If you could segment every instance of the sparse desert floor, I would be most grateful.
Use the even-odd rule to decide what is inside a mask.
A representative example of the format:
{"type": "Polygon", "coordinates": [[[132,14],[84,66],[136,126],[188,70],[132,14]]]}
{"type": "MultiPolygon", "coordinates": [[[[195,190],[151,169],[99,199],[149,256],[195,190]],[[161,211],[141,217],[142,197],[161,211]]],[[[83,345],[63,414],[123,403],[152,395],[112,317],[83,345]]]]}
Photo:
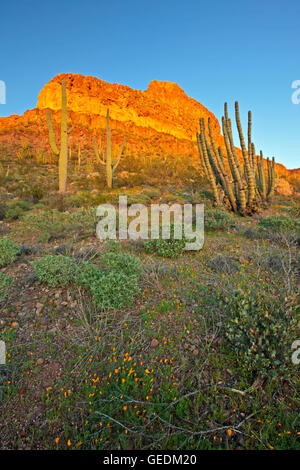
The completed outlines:
{"type": "Polygon", "coordinates": [[[250,218],[232,216],[215,225],[207,218],[204,248],[198,252],[186,252],[174,258],[161,257],[155,250],[146,250],[143,242],[100,243],[95,234],[95,207],[102,202],[116,202],[119,193],[129,194],[132,202],[204,202],[207,213],[212,214],[209,189],[201,179],[188,175],[181,185],[176,183],[176,176],[181,175],[181,170],[174,167],[170,175],[165,167],[149,171],[149,176],[125,175],[126,181],[117,180],[116,188],[108,194],[103,188],[103,176],[84,166],[79,170],[70,164],[69,193],[62,201],[55,193],[57,167],[28,159],[14,160],[7,150],[0,151],[1,169],[1,207],[0,238],[14,241],[20,250],[1,266],[1,273],[13,280],[0,288],[0,330],[7,347],[7,365],[1,366],[0,409],[0,449],[299,449],[299,366],[292,363],[292,342],[299,338],[299,313],[297,309],[297,267],[299,263],[299,200],[276,196],[271,207],[250,218]],[[128,271],[134,297],[132,304],[126,307],[126,292],[130,293],[130,284],[120,285],[112,293],[104,282],[102,292],[91,292],[83,281],[77,282],[77,274],[68,280],[69,271],[62,271],[61,284],[57,278],[61,272],[53,272],[53,286],[41,281],[32,263],[47,256],[66,257],[70,266],[88,263],[107,273],[114,273],[114,263],[122,259],[122,270],[142,267],[136,278],[128,271]],[[98,306],[105,289],[106,308],[98,306]]]}

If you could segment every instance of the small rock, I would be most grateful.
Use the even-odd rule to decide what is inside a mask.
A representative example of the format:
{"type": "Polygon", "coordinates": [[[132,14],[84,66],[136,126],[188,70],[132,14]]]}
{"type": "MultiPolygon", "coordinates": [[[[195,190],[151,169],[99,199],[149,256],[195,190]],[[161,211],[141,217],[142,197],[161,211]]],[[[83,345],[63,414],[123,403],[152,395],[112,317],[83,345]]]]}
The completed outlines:
{"type": "Polygon", "coordinates": [[[39,314],[40,314],[44,306],[44,305],[38,302],[36,305],[36,313],[39,314]]]}
{"type": "Polygon", "coordinates": [[[155,348],[159,345],[159,341],[158,340],[154,338],[155,339],[152,339],[151,343],[151,347],[154,348],[155,348]]]}

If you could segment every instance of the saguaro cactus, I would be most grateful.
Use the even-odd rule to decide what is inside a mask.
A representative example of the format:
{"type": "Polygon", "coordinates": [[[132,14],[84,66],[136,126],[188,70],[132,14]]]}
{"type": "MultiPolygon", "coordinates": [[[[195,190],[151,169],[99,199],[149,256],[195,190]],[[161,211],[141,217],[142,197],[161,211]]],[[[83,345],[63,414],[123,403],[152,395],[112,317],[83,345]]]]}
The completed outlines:
{"type": "Polygon", "coordinates": [[[224,110],[224,117],[222,117],[222,127],[224,138],[224,142],[227,154],[228,165],[231,175],[229,175],[226,163],[222,153],[221,147],[217,148],[212,129],[210,117],[208,120],[208,127],[210,143],[207,138],[204,118],[200,119],[200,133],[197,133],[197,140],[200,159],[204,172],[210,182],[213,192],[216,205],[220,203],[218,184],[223,190],[225,196],[233,211],[242,215],[251,214],[257,210],[257,198],[268,202],[274,192],[275,180],[275,161],[273,157],[272,161],[267,158],[267,165],[268,171],[266,176],[264,170],[263,158],[262,151],[260,157],[256,157],[254,145],[251,140],[252,120],[251,112],[248,113],[248,150],[247,150],[244,138],[240,119],[238,101],[235,104],[235,114],[237,127],[241,146],[244,165],[243,172],[237,156],[237,152],[234,143],[231,125],[231,121],[228,116],[227,103],[225,103],[224,110]]]}
{"type": "Polygon", "coordinates": [[[107,109],[107,114],[106,118],[107,122],[107,131],[106,146],[106,150],[98,150],[95,138],[95,136],[93,140],[94,144],[94,148],[95,154],[99,162],[106,167],[106,178],[107,186],[110,190],[113,185],[113,179],[114,173],[119,163],[123,153],[125,145],[125,136],[123,139],[118,156],[114,161],[112,158],[111,131],[110,125],[109,114],[109,109],[107,109]],[[102,157],[99,155],[102,154],[102,157]]]}
{"type": "Polygon", "coordinates": [[[49,139],[50,145],[52,150],[55,155],[59,156],[59,192],[64,194],[66,190],[67,180],[68,151],[68,135],[72,130],[72,129],[68,131],[67,118],[67,100],[66,85],[65,80],[62,80],[61,89],[62,93],[62,97],[61,120],[61,129],[60,150],[58,149],[55,138],[52,121],[51,113],[49,109],[46,110],[46,115],[48,127],[49,135],[49,139]]]}

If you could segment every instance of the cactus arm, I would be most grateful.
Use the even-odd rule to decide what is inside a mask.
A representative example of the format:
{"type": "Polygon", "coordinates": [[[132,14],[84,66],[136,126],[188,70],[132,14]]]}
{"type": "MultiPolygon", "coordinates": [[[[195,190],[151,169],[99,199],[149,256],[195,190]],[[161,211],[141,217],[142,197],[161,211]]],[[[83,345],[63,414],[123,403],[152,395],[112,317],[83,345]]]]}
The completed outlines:
{"type": "Polygon", "coordinates": [[[207,168],[205,163],[203,154],[202,149],[201,141],[200,137],[200,133],[197,133],[197,139],[198,151],[200,159],[201,164],[204,171],[205,176],[209,179],[207,168]]]}
{"type": "Polygon", "coordinates": [[[260,152],[260,172],[262,189],[263,199],[266,200],[267,194],[266,184],[264,168],[263,154],[261,150],[260,152]]]}
{"type": "Polygon", "coordinates": [[[80,169],[81,163],[81,148],[79,144],[78,146],[78,169],[80,169]]]}
{"type": "Polygon", "coordinates": [[[48,108],[46,111],[46,118],[48,127],[49,137],[49,142],[53,153],[58,156],[59,155],[59,151],[57,147],[54,133],[53,128],[51,113],[51,112],[48,108]]]}
{"type": "Polygon", "coordinates": [[[270,161],[270,183],[269,190],[267,196],[268,201],[272,196],[273,196],[275,187],[276,172],[275,161],[274,157],[272,157],[272,164],[270,161]]]}
{"type": "Polygon", "coordinates": [[[248,203],[251,208],[255,194],[255,190],[253,173],[250,164],[249,160],[249,156],[247,152],[243,134],[240,118],[238,102],[236,100],[235,105],[235,110],[236,122],[239,135],[240,142],[244,161],[246,181],[248,188],[248,203]]]}
{"type": "Polygon", "coordinates": [[[107,122],[107,134],[106,155],[106,175],[107,185],[110,190],[112,187],[112,175],[113,177],[112,170],[112,158],[111,137],[111,131],[109,117],[109,109],[107,109],[107,114],[106,118],[107,122]]]}
{"type": "Polygon", "coordinates": [[[212,187],[213,192],[216,205],[217,204],[219,204],[219,196],[215,179],[208,156],[205,140],[204,135],[205,131],[205,127],[204,120],[203,117],[200,121],[201,130],[200,137],[200,141],[201,143],[204,160],[208,171],[208,175],[210,183],[212,187]]]}
{"type": "MultiPolygon", "coordinates": [[[[93,137],[93,144],[95,155],[97,159],[101,164],[105,166],[106,165],[106,161],[100,157],[100,152],[98,150],[95,137],[93,137]]],[[[104,156],[104,151],[103,154],[104,156]]]]}
{"type": "Polygon", "coordinates": [[[62,99],[61,122],[61,145],[59,159],[59,192],[64,193],[66,190],[67,176],[68,154],[68,139],[67,116],[67,103],[66,84],[64,79],[62,82],[62,99]]]}
{"type": "MultiPolygon", "coordinates": [[[[239,207],[239,212],[243,215],[246,209],[246,199],[245,192],[239,169],[236,164],[236,160],[232,151],[233,148],[235,152],[230,125],[230,120],[223,117],[222,120],[222,125],[225,143],[227,151],[228,158],[229,160],[235,187],[236,196],[238,201],[239,207]]],[[[226,108],[225,110],[225,116],[226,114],[226,108]]]]}
{"type": "Polygon", "coordinates": [[[125,144],[125,137],[123,137],[123,140],[120,149],[119,154],[115,161],[114,161],[112,165],[112,169],[113,173],[114,173],[119,164],[124,150],[125,144]]]}

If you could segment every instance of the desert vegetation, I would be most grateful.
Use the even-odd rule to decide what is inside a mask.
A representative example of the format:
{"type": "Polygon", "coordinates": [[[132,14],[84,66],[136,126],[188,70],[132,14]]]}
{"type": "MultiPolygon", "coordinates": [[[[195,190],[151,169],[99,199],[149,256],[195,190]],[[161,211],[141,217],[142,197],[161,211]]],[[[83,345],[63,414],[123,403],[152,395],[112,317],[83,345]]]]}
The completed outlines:
{"type": "MultiPolygon", "coordinates": [[[[132,448],[215,449],[283,449],[297,447],[296,417],[298,402],[296,366],[291,362],[292,344],[297,337],[297,275],[299,232],[298,205],[296,200],[275,196],[269,207],[251,217],[235,215],[215,206],[209,181],[202,177],[195,181],[192,171],[180,184],[172,183],[163,186],[155,157],[147,173],[144,167],[137,185],[135,174],[127,182],[126,191],[129,202],[204,202],[206,213],[205,225],[206,237],[204,249],[198,252],[185,252],[179,240],[149,242],[137,241],[100,243],[95,236],[95,208],[99,202],[117,202],[118,194],[124,194],[122,175],[133,156],[121,161],[114,189],[107,190],[104,173],[91,180],[84,159],[79,168],[76,161],[69,161],[69,190],[62,199],[57,193],[56,165],[29,158],[20,161],[2,147],[1,156],[4,173],[1,189],[1,275],[0,279],[1,335],[7,346],[7,364],[1,367],[1,416],[1,448],[8,448],[91,449],[132,448]]],[[[170,161],[170,180],[180,173],[170,161]]]]}
{"type": "Polygon", "coordinates": [[[299,338],[298,276],[299,256],[299,200],[295,197],[282,197],[274,192],[275,164],[256,156],[251,139],[251,113],[248,126],[248,151],[245,146],[236,104],[236,117],[242,148],[243,168],[235,153],[230,122],[226,107],[223,128],[227,157],[216,145],[210,120],[207,131],[202,119],[198,143],[203,172],[187,158],[163,154],[145,156],[132,154],[122,143],[117,157],[112,156],[112,139],[108,111],[106,148],[98,148],[96,138],[89,154],[77,144],[75,153],[68,147],[67,100],[63,83],[60,152],[56,143],[51,117],[47,111],[51,149],[46,154],[29,143],[0,147],[0,338],[5,341],[7,350],[6,364],[0,366],[0,449],[296,449],[298,445],[299,378],[297,365],[292,362],[292,343],[299,338]],[[184,250],[184,239],[133,240],[100,242],[96,236],[96,208],[101,202],[117,205],[119,195],[127,194],[128,203],[205,203],[205,243],[202,251],[188,252],[184,250]]]}
{"type": "Polygon", "coordinates": [[[238,101],[235,104],[235,113],[236,121],[244,163],[242,170],[234,144],[231,121],[228,115],[227,103],[225,103],[222,124],[223,134],[227,155],[227,164],[224,159],[221,146],[217,148],[210,117],[208,117],[208,125],[210,144],[207,138],[204,118],[200,118],[200,133],[197,134],[198,149],[202,167],[206,176],[210,183],[213,192],[215,205],[225,205],[232,211],[241,215],[252,214],[258,210],[259,202],[269,202],[274,193],[276,173],[275,168],[275,161],[273,156],[272,162],[267,158],[267,172],[266,176],[262,151],[260,152],[260,156],[256,156],[255,147],[252,141],[251,131],[252,129],[252,120],[251,111],[248,112],[248,151],[246,147],[241,124],[238,101]],[[229,177],[227,165],[231,171],[229,177]]]}

